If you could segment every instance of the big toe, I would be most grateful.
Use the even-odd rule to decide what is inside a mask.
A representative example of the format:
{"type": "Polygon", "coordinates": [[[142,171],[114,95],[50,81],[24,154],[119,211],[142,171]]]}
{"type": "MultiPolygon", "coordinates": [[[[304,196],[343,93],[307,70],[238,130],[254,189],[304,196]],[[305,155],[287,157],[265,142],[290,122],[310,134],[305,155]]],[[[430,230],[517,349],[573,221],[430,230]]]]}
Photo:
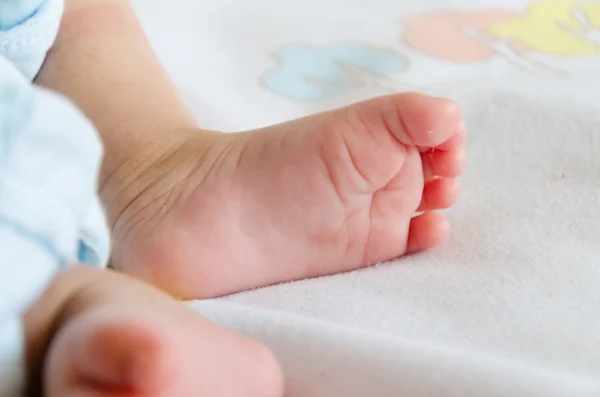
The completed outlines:
{"type": "Polygon", "coordinates": [[[382,97],[370,100],[354,105],[353,109],[365,125],[385,128],[399,141],[404,144],[427,148],[437,147],[446,144],[453,146],[459,146],[464,138],[464,125],[462,121],[461,112],[459,104],[449,99],[429,96],[424,94],[411,92],[382,97]]]}

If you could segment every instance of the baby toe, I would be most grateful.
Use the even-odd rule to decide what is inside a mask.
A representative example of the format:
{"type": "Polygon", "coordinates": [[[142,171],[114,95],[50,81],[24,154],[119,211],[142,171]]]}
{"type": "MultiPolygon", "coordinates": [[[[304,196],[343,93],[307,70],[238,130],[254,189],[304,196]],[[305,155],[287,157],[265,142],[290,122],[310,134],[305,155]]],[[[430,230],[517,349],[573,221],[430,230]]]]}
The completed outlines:
{"type": "Polygon", "coordinates": [[[444,98],[434,97],[418,93],[402,93],[373,99],[353,105],[350,109],[358,115],[361,122],[371,130],[376,130],[381,126],[397,140],[406,145],[429,148],[438,146],[450,140],[461,128],[462,120],[460,106],[454,101],[444,98]]]}
{"type": "Polygon", "coordinates": [[[427,250],[436,246],[442,243],[448,234],[450,229],[450,225],[444,216],[435,212],[426,212],[411,219],[406,249],[406,253],[409,254],[427,250]]]}
{"type": "Polygon", "coordinates": [[[453,139],[453,136],[459,131],[462,121],[460,107],[457,103],[445,98],[433,97],[421,94],[409,93],[402,98],[398,98],[397,106],[399,115],[406,132],[413,144],[424,147],[436,147],[453,139]]]}
{"type": "Polygon", "coordinates": [[[437,176],[447,178],[452,178],[460,176],[464,171],[467,159],[465,151],[461,149],[448,150],[448,151],[433,149],[425,153],[421,154],[424,178],[427,181],[432,179],[437,176]]]}
{"type": "Polygon", "coordinates": [[[455,133],[446,141],[436,147],[436,149],[441,150],[452,150],[458,148],[465,142],[467,133],[465,123],[461,121],[455,133]]]}
{"type": "Polygon", "coordinates": [[[430,211],[449,208],[457,202],[460,195],[460,184],[457,178],[438,178],[430,181],[425,184],[421,202],[416,212],[421,212],[430,211]]]}

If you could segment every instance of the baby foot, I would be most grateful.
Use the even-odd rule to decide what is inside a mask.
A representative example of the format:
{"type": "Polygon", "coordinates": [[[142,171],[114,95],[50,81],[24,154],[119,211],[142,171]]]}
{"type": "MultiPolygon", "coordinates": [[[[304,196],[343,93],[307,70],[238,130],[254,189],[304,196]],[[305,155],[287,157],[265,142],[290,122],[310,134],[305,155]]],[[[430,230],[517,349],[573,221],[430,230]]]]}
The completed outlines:
{"type": "Polygon", "coordinates": [[[52,340],[45,362],[44,395],[50,397],[91,396],[187,397],[191,396],[240,397],[281,397],[283,392],[281,374],[277,363],[266,349],[254,342],[233,334],[209,322],[179,303],[137,281],[107,272],[80,291],[66,304],[60,328],[52,340]]]}
{"type": "MultiPolygon", "coordinates": [[[[465,166],[465,155],[461,148],[466,133],[458,105],[449,100],[410,93],[368,100],[351,106],[259,130],[236,134],[194,133],[186,135],[130,186],[137,193],[129,193],[113,213],[115,243],[114,266],[185,298],[211,297],[275,283],[348,271],[440,245],[450,228],[444,217],[434,211],[452,206],[459,196],[458,178],[465,166]]],[[[105,202],[119,202],[120,196],[105,188],[105,202]]]]}

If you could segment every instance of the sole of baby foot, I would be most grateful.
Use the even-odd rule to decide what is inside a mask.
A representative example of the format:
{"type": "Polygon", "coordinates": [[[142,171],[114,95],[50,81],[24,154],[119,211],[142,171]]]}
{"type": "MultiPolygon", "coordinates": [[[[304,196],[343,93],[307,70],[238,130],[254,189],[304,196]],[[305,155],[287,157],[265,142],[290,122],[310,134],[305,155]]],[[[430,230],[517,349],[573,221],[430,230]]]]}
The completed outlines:
{"type": "Polygon", "coordinates": [[[232,333],[204,319],[181,304],[134,280],[115,275],[97,279],[98,284],[90,285],[66,305],[64,322],[51,343],[45,366],[45,395],[49,397],[118,397],[127,396],[150,397],[180,397],[203,396],[226,397],[279,397],[283,395],[282,376],[278,363],[268,350],[254,341],[232,333]]]}
{"type": "Polygon", "coordinates": [[[120,209],[114,223],[115,248],[114,267],[152,283],[180,297],[189,298],[211,297],[272,284],[353,270],[435,247],[443,241],[449,230],[448,222],[437,210],[450,207],[457,201],[460,189],[458,179],[465,166],[466,158],[461,146],[466,136],[458,105],[450,100],[413,93],[407,93],[373,99],[336,110],[246,133],[230,134],[195,133],[186,135],[179,145],[153,167],[148,167],[137,183],[143,186],[125,208],[120,209]]]}

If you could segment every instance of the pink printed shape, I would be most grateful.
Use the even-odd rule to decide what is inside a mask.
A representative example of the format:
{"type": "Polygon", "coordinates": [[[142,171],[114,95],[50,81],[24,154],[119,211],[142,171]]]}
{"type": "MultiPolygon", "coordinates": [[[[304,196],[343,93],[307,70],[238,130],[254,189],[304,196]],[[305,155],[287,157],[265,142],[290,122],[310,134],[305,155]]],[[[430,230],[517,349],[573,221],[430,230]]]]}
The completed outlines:
{"type": "Polygon", "coordinates": [[[461,62],[472,62],[485,60],[496,55],[496,51],[484,42],[468,35],[464,32],[463,27],[469,27],[475,29],[481,36],[486,36],[486,28],[493,24],[520,16],[518,13],[504,10],[494,11],[466,12],[451,11],[424,14],[403,19],[405,30],[404,41],[412,47],[422,52],[448,61],[461,62]]]}

